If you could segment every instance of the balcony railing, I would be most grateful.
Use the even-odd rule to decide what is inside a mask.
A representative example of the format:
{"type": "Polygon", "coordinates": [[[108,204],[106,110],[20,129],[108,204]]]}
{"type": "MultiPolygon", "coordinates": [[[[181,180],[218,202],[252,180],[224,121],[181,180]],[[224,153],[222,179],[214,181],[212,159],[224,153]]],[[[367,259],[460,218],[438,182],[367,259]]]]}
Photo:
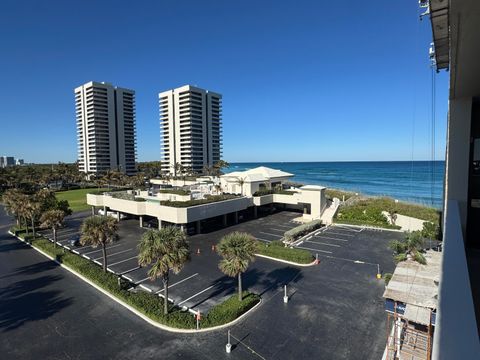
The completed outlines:
{"type": "Polygon", "coordinates": [[[433,347],[432,359],[436,360],[451,359],[473,359],[480,354],[480,343],[477,330],[475,313],[462,231],[458,202],[454,200],[448,200],[445,215],[443,245],[443,261],[439,289],[439,294],[436,326],[433,347]]]}

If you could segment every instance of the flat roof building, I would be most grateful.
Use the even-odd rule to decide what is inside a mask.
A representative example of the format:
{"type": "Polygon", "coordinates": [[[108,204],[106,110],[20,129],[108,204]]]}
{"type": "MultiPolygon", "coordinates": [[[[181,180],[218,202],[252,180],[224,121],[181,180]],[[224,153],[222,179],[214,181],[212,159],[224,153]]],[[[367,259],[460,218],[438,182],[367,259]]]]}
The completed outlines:
{"type": "Polygon", "coordinates": [[[221,125],[221,107],[222,95],[190,85],[186,85],[181,87],[159,93],[160,126],[161,130],[161,158],[164,163],[163,171],[175,175],[182,173],[203,173],[205,168],[212,166],[221,159],[222,151],[221,146],[222,142],[221,125]]]}
{"type": "Polygon", "coordinates": [[[105,82],[95,82],[91,81],[75,89],[75,99],[77,134],[79,170],[86,173],[102,174],[110,170],[117,170],[130,175],[135,173],[136,150],[135,101],[135,94],[133,90],[117,87],[105,82]]]}

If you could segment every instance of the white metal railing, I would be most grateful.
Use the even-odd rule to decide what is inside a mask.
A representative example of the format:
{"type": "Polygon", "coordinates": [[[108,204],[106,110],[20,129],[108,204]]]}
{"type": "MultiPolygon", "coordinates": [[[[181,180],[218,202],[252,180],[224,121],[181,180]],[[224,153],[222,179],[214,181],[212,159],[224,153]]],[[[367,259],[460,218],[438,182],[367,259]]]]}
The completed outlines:
{"type": "Polygon", "coordinates": [[[473,359],[480,355],[480,343],[476,323],[475,313],[470,283],[459,211],[458,202],[454,200],[448,200],[445,210],[445,217],[443,241],[443,259],[439,290],[439,294],[436,325],[433,346],[432,360],[452,359],[473,359]]]}

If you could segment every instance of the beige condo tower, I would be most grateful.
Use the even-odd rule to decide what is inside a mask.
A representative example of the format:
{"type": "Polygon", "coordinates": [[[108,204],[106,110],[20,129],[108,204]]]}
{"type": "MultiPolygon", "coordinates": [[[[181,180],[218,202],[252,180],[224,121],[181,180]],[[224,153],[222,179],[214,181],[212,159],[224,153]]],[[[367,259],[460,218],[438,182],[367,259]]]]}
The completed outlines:
{"type": "Polygon", "coordinates": [[[79,167],[80,171],[91,174],[102,174],[110,170],[117,170],[130,175],[135,173],[136,149],[135,130],[135,91],[114,86],[108,83],[91,81],[75,89],[75,100],[79,167]]]}
{"type": "Polygon", "coordinates": [[[185,172],[202,173],[205,166],[211,166],[220,160],[222,152],[221,129],[221,107],[222,95],[190,85],[186,85],[175,89],[161,92],[159,96],[161,139],[161,158],[163,162],[163,171],[176,175],[178,171],[176,164],[181,164],[185,172]]]}

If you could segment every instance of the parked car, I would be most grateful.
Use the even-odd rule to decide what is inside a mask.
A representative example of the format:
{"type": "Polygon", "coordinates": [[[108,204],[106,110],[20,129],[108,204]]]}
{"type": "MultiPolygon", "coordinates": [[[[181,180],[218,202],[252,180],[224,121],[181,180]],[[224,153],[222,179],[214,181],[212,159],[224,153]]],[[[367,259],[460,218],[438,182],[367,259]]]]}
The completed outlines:
{"type": "Polygon", "coordinates": [[[69,242],[70,246],[75,247],[80,246],[80,235],[78,234],[76,235],[72,235],[74,236],[70,237],[69,242]]]}
{"type": "MultiPolygon", "coordinates": [[[[127,216],[121,213],[120,214],[120,219],[118,219],[117,212],[113,211],[107,211],[107,216],[113,217],[114,218],[118,220],[122,220],[127,218],[127,216]]],[[[104,215],[104,211],[103,209],[99,209],[98,212],[98,214],[102,216],[104,215]]]]}

